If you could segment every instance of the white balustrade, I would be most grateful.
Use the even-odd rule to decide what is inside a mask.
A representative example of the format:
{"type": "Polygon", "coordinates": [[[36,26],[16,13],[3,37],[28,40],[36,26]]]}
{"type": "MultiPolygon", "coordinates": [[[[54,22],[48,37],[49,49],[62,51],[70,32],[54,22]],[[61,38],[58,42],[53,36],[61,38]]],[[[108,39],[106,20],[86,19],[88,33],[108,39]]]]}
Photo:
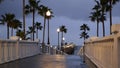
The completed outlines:
{"type": "Polygon", "coordinates": [[[4,63],[18,59],[32,56],[36,55],[40,53],[40,46],[39,42],[27,41],[20,40],[22,41],[14,40],[0,40],[0,64],[4,63]]]}
{"type": "Polygon", "coordinates": [[[114,35],[108,36],[103,38],[99,38],[91,41],[88,41],[86,42],[84,48],[85,46],[85,54],[92,62],[98,66],[98,68],[120,68],[120,63],[119,65],[120,61],[120,57],[119,59],[120,55],[120,34],[116,34],[114,35]]]}

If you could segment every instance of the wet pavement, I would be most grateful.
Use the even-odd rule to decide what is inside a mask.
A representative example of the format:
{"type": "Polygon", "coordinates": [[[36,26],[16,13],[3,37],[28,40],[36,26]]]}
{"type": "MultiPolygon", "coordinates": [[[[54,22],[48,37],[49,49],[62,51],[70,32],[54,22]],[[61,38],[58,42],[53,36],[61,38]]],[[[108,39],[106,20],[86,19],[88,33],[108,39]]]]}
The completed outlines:
{"type": "Polygon", "coordinates": [[[82,60],[79,56],[71,55],[50,55],[47,54],[43,55],[39,55],[35,56],[22,59],[7,63],[3,64],[0,65],[0,68],[87,68],[87,67],[83,62],[82,64],[82,60]]]}

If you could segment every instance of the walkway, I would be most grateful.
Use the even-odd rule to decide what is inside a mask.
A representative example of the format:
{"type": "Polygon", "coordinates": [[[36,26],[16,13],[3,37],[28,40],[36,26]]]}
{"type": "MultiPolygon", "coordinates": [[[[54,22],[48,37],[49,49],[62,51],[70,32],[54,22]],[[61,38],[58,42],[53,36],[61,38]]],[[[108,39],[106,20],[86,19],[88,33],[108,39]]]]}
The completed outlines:
{"type": "Polygon", "coordinates": [[[64,56],[66,55],[36,55],[38,56],[34,56],[32,57],[26,58],[19,60],[13,61],[15,62],[11,62],[4,64],[0,65],[0,68],[88,68],[85,66],[86,65],[82,63],[82,60],[79,56],[69,55],[64,56]]]}

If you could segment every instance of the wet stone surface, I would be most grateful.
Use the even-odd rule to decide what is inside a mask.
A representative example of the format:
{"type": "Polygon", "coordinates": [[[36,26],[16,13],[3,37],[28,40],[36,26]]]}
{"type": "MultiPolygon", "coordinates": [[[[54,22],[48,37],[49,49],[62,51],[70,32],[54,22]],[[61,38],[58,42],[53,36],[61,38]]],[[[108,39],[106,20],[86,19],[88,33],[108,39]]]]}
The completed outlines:
{"type": "Polygon", "coordinates": [[[87,67],[83,62],[82,64],[82,60],[79,56],[71,55],[65,55],[67,56],[63,55],[39,55],[35,56],[27,58],[22,59],[7,63],[3,64],[0,65],[0,68],[87,68],[87,67]]]}

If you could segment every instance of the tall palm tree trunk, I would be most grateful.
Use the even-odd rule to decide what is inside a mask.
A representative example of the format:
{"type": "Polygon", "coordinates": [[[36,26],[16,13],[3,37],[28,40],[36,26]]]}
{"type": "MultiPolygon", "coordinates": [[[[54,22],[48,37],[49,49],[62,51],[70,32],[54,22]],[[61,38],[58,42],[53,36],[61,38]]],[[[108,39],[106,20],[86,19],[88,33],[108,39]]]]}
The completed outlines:
{"type": "Polygon", "coordinates": [[[97,38],[99,35],[99,21],[97,16],[97,38]]]}
{"type": "Polygon", "coordinates": [[[25,7],[24,9],[25,5],[25,0],[23,0],[23,29],[24,35],[23,39],[25,39],[25,34],[26,30],[25,27],[26,29],[25,25],[26,27],[25,20],[25,7]]]}
{"type": "Polygon", "coordinates": [[[35,26],[34,28],[35,16],[35,9],[33,7],[33,25],[32,23],[33,27],[33,42],[34,40],[34,32],[35,26]]]}
{"type": "Polygon", "coordinates": [[[105,28],[104,21],[102,22],[103,30],[103,38],[105,35],[105,28]]]}
{"type": "Polygon", "coordinates": [[[32,40],[32,32],[30,35],[30,39],[32,40]]]}
{"type": "MultiPolygon", "coordinates": [[[[102,15],[102,21],[103,33],[103,38],[105,35],[105,30],[104,19],[102,15]]],[[[102,11],[102,13],[103,13],[103,12],[102,11]]]]}
{"type": "Polygon", "coordinates": [[[13,36],[13,28],[11,28],[11,36],[13,36]]]}
{"type": "Polygon", "coordinates": [[[43,39],[42,43],[44,44],[45,35],[45,31],[46,19],[44,15],[44,22],[43,33],[43,39]]]}
{"type": "Polygon", "coordinates": [[[61,32],[61,46],[63,46],[63,32],[61,32]]]}
{"type": "Polygon", "coordinates": [[[110,17],[110,34],[112,34],[111,30],[113,29],[111,29],[112,25],[112,0],[109,1],[110,5],[110,9],[109,13],[110,17]]]}
{"type": "Polygon", "coordinates": [[[36,39],[38,39],[38,28],[36,31],[36,39]]]}
{"type": "Polygon", "coordinates": [[[7,39],[9,39],[9,27],[7,23],[7,39]]]}
{"type": "MultiPolygon", "coordinates": [[[[99,15],[97,13],[97,38],[99,35],[99,21],[98,17],[99,15]]],[[[98,8],[96,11],[98,12],[98,8]]]]}
{"type": "Polygon", "coordinates": [[[99,23],[97,21],[97,38],[99,35],[99,23]]]}
{"type": "Polygon", "coordinates": [[[45,32],[46,20],[45,13],[44,15],[44,23],[43,32],[43,36],[42,47],[42,51],[44,54],[45,50],[45,41],[44,43],[45,37],[45,32]]]}
{"type": "Polygon", "coordinates": [[[103,38],[105,35],[105,30],[104,19],[104,10],[102,10],[102,20],[103,32],[103,38]]]}

